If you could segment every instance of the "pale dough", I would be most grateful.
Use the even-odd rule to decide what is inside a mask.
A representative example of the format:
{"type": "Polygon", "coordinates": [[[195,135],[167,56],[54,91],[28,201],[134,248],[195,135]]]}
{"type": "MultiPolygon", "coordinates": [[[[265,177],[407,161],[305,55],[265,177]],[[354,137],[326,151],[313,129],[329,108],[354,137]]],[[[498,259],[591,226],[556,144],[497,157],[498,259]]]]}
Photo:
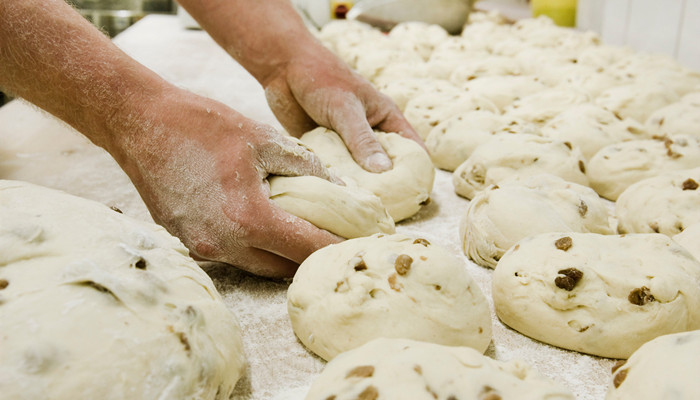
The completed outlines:
{"type": "Polygon", "coordinates": [[[700,263],[683,248],[663,234],[602,235],[591,233],[546,233],[524,239],[509,250],[501,259],[492,277],[493,297],[497,315],[505,324],[529,337],[563,348],[605,357],[627,358],[642,344],[658,336],[700,328],[700,263]]]}
{"type": "Polygon", "coordinates": [[[520,177],[545,173],[549,173],[560,177],[568,181],[584,185],[588,184],[585,162],[579,150],[566,143],[538,136],[527,134],[514,134],[499,133],[476,148],[467,160],[458,167],[453,174],[453,182],[456,193],[468,199],[472,198],[480,191],[493,184],[497,184],[507,178],[519,176],[520,177]]]}
{"type": "Polygon", "coordinates": [[[673,236],[673,240],[680,244],[690,252],[696,259],[700,261],[700,223],[692,225],[688,227],[682,232],[673,236]]]}
{"type": "Polygon", "coordinates": [[[596,98],[595,102],[599,105],[613,112],[622,118],[632,118],[642,123],[655,111],[679,100],[678,94],[662,84],[644,85],[636,84],[631,84],[613,87],[604,91],[596,98]]]}
{"type": "Polygon", "coordinates": [[[333,131],[323,128],[318,128],[302,135],[301,141],[315,152],[324,164],[344,180],[353,179],[357,185],[368,190],[378,196],[395,222],[408,218],[418,212],[423,204],[428,200],[432,189],[435,171],[430,157],[421,146],[412,140],[400,136],[394,133],[376,132],[378,140],[385,150],[393,163],[393,169],[380,173],[372,173],[365,170],[355,162],[339,135],[333,131]]]}
{"type": "Polygon", "coordinates": [[[692,331],[661,336],[643,345],[621,366],[617,366],[611,380],[606,400],[648,399],[700,400],[700,385],[698,385],[698,356],[700,352],[700,330],[692,331]]]}
{"type": "Polygon", "coordinates": [[[605,234],[615,234],[610,222],[612,217],[605,202],[590,188],[570,182],[549,174],[541,174],[504,182],[481,191],[470,202],[460,226],[460,237],[465,254],[476,263],[482,266],[495,268],[499,260],[507,250],[520,240],[536,234],[550,232],[591,232],[605,234]]]}
{"type": "MultiPolygon", "coordinates": [[[[448,81],[437,79],[421,77],[396,78],[392,76],[390,79],[386,79],[386,82],[378,85],[379,91],[388,96],[394,101],[401,111],[405,109],[408,102],[415,97],[423,93],[430,92],[443,93],[447,95],[458,93],[460,90],[448,81]]],[[[383,76],[383,78],[388,78],[388,76],[383,76]]]]}
{"type": "Polygon", "coordinates": [[[528,76],[487,76],[467,81],[463,84],[463,88],[470,92],[484,97],[494,103],[500,110],[504,110],[508,106],[518,99],[531,95],[545,89],[545,87],[536,77],[528,76]]]}
{"type": "Polygon", "coordinates": [[[379,198],[372,193],[357,186],[353,181],[349,181],[345,186],[338,185],[321,178],[310,176],[287,177],[277,176],[269,179],[271,193],[270,198],[284,210],[308,221],[318,227],[329,231],[345,238],[351,238],[367,236],[377,233],[394,233],[395,229],[393,220],[379,198]]]}
{"type": "Polygon", "coordinates": [[[681,232],[687,227],[696,223],[700,223],[700,167],[690,170],[675,171],[642,180],[628,187],[618,198],[616,202],[616,213],[619,220],[618,229],[620,233],[649,233],[654,232],[672,236],[681,232]]]}
{"type": "Polygon", "coordinates": [[[628,187],[638,181],[670,171],[688,169],[700,167],[700,136],[676,135],[669,138],[662,137],[653,139],[629,141],[606,146],[599,151],[590,159],[587,169],[591,187],[603,197],[614,201],[628,187]]]}
{"type": "Polygon", "coordinates": [[[547,122],[541,130],[541,135],[569,143],[580,149],[586,159],[590,160],[599,150],[608,145],[624,141],[646,139],[650,137],[642,124],[633,119],[620,119],[610,111],[594,104],[587,103],[573,106],[547,122]]]}
{"type": "Polygon", "coordinates": [[[133,220],[101,204],[42,187],[15,181],[0,181],[0,329],[2,336],[0,343],[0,399],[216,399],[228,399],[245,367],[240,328],[235,318],[225,306],[211,280],[188,255],[188,250],[160,226],[133,220]]]}
{"type": "Polygon", "coordinates": [[[700,136],[700,100],[694,101],[696,94],[684,97],[681,101],[671,104],[656,111],[647,119],[646,124],[651,131],[658,135],[670,135],[683,134],[700,136]]]}
{"type": "Polygon", "coordinates": [[[466,399],[492,400],[505,399],[536,400],[573,400],[574,396],[569,390],[545,377],[521,361],[500,362],[487,357],[468,347],[451,347],[404,339],[390,339],[380,338],[372,341],[356,349],[343,353],[327,364],[323,372],[315,381],[306,396],[306,400],[404,399],[421,400],[443,399],[447,400],[466,399]]]}
{"type": "Polygon", "coordinates": [[[480,289],[468,274],[462,262],[445,249],[430,243],[424,239],[395,234],[390,236],[378,235],[350,240],[323,248],[315,252],[301,264],[288,291],[288,311],[294,332],[304,345],[324,359],[330,360],[340,353],[357,347],[377,337],[407,338],[457,346],[470,346],[483,353],[491,341],[491,322],[488,304],[480,289]]]}
{"type": "Polygon", "coordinates": [[[555,117],[570,107],[575,105],[585,103],[589,101],[588,95],[570,88],[558,88],[549,88],[519,99],[515,101],[504,110],[504,114],[514,118],[522,119],[526,121],[539,124],[543,124],[555,117]]]}

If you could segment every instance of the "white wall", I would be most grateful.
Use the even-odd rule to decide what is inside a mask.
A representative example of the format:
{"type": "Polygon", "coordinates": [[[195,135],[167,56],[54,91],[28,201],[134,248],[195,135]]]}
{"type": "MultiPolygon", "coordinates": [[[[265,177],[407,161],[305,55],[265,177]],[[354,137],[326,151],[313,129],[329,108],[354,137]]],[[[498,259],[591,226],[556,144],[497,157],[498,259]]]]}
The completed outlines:
{"type": "Polygon", "coordinates": [[[590,29],[600,33],[605,43],[617,45],[627,45],[638,50],[671,55],[687,66],[700,71],[700,0],[578,0],[577,24],[580,29],[590,29]]]}

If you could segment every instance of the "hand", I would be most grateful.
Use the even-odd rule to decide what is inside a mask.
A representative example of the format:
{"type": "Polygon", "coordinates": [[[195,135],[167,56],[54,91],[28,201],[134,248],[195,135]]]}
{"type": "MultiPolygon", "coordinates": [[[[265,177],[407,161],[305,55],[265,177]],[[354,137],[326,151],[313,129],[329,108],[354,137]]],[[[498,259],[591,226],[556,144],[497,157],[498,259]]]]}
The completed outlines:
{"type": "Polygon", "coordinates": [[[390,160],[377,140],[372,128],[388,132],[395,132],[415,141],[425,148],[422,140],[406,120],[391,99],[377,91],[368,81],[353,71],[328,50],[315,41],[313,45],[298,53],[275,74],[263,82],[268,103],[277,118],[290,134],[298,136],[320,125],[334,130],[342,137],[355,160],[365,169],[372,172],[380,172],[390,169],[392,165],[390,160]]]}
{"type": "Polygon", "coordinates": [[[151,124],[125,126],[126,132],[141,132],[115,137],[122,138],[109,149],[133,181],[156,221],[182,240],[196,258],[228,263],[256,274],[272,277],[292,276],[298,264],[314,251],[331,243],[340,242],[340,238],[282,210],[269,199],[269,187],[265,179],[268,174],[283,175],[312,175],[329,179],[329,174],[315,155],[267,126],[248,119],[219,103],[178,90],[175,94],[166,95],[167,102],[148,107],[139,121],[155,121],[151,124]]]}

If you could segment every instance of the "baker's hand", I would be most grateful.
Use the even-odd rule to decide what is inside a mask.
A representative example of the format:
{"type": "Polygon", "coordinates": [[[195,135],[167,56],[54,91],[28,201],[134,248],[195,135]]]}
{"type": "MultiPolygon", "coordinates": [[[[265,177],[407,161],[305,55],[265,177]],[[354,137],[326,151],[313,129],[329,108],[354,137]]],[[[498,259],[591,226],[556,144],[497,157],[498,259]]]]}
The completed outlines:
{"type": "Polygon", "coordinates": [[[263,84],[268,102],[276,117],[290,134],[298,136],[320,125],[334,130],[342,137],[355,160],[365,169],[372,172],[380,172],[390,169],[392,165],[390,160],[377,140],[372,128],[388,132],[395,132],[415,141],[425,147],[422,140],[406,120],[391,99],[377,91],[368,81],[353,71],[327,49],[317,43],[301,52],[295,53],[293,58],[268,79],[263,84]]]}
{"type": "Polygon", "coordinates": [[[292,276],[298,265],[315,250],[342,239],[282,210],[269,199],[269,187],[265,179],[268,174],[291,176],[312,175],[329,179],[329,173],[314,155],[270,127],[248,119],[220,103],[177,90],[162,104],[151,105],[137,121],[151,121],[149,125],[125,127],[131,132],[142,132],[121,136],[122,140],[110,149],[135,184],[155,220],[184,242],[195,258],[228,263],[259,275],[274,277],[292,276]]]}

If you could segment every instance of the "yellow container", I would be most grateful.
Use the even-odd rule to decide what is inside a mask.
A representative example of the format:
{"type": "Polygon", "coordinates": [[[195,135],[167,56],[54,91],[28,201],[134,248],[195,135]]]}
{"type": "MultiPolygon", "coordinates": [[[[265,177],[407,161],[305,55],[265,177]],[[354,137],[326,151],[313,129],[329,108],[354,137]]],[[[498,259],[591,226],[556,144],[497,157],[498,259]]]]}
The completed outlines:
{"type": "Polygon", "coordinates": [[[574,27],[576,23],[576,0],[531,0],[532,13],[534,17],[541,15],[545,15],[551,18],[558,26],[574,27]]]}

